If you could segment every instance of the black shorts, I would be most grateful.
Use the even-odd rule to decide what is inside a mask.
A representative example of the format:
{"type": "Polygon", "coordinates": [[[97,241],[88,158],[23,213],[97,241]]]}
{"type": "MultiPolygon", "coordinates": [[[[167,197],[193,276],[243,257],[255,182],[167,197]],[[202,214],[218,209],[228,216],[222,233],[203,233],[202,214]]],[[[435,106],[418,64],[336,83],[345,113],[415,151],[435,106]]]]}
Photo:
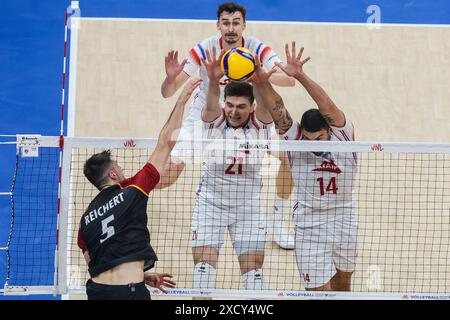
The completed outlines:
{"type": "Polygon", "coordinates": [[[89,279],[86,284],[86,292],[89,300],[150,300],[150,293],[143,282],[139,283],[132,283],[125,285],[109,285],[96,283],[89,279]]]}

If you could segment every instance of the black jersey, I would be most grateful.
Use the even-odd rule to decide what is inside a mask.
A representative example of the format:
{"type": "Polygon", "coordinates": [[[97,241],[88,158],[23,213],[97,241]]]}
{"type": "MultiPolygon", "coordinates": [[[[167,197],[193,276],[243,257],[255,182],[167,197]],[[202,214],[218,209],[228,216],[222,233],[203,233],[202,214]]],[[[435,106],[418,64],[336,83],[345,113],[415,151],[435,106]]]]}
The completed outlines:
{"type": "Polygon", "coordinates": [[[153,165],[147,163],[134,177],[127,179],[116,185],[111,186],[101,191],[93,200],[81,218],[78,236],[78,244],[84,253],[87,249],[90,258],[89,271],[92,278],[101,273],[126,262],[145,260],[144,271],[152,268],[157,258],[156,254],[150,244],[150,235],[147,225],[147,211],[148,193],[159,183],[160,175],[153,165]]]}

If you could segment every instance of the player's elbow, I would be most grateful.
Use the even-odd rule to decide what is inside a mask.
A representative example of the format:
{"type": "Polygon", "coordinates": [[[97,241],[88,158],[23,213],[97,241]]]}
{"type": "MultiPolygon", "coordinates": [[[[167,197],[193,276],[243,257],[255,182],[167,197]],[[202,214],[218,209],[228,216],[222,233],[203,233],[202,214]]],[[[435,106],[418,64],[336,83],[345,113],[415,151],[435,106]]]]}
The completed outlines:
{"type": "Polygon", "coordinates": [[[172,95],[170,94],[169,93],[167,90],[162,87],[161,90],[161,94],[163,98],[170,98],[173,94],[172,95]]]}

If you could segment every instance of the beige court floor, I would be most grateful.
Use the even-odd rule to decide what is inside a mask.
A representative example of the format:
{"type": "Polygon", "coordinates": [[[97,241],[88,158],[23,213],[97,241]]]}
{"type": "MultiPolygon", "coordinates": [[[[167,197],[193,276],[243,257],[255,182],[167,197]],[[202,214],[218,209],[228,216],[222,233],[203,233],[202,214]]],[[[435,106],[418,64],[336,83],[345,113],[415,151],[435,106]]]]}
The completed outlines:
{"type": "MultiPolygon", "coordinates": [[[[321,85],[355,125],[357,140],[376,141],[415,141],[448,142],[450,138],[450,27],[432,27],[385,26],[378,29],[370,29],[365,25],[262,23],[249,21],[246,34],[257,37],[269,44],[284,59],[284,43],[293,40],[305,47],[305,54],[312,58],[305,68],[306,72],[321,85]]],[[[163,99],[160,93],[160,85],[164,78],[164,56],[169,50],[178,49],[183,55],[199,41],[217,33],[214,22],[161,21],[143,20],[108,20],[82,19],[78,33],[76,70],[75,115],[73,119],[74,136],[119,137],[156,137],[169,114],[176,98],[163,99]]],[[[429,290],[441,290],[440,277],[433,277],[434,273],[449,274],[448,248],[449,190],[443,187],[444,191],[435,206],[431,206],[429,199],[423,199],[424,207],[417,212],[411,207],[412,195],[399,193],[398,185],[385,186],[394,172],[386,171],[373,189],[362,189],[364,208],[360,210],[360,237],[367,239],[361,254],[354,287],[356,291],[408,289],[408,284],[420,274],[427,273],[414,284],[424,286],[429,278],[429,290]],[[445,252],[445,256],[432,256],[433,251],[445,252]]],[[[199,167],[188,167],[177,185],[163,191],[156,191],[148,209],[153,211],[148,223],[152,234],[152,244],[160,255],[157,270],[171,270],[177,274],[179,285],[189,285],[192,260],[190,253],[189,230],[190,219],[199,172],[199,167]]],[[[266,247],[265,265],[269,287],[276,289],[284,283],[295,291],[301,288],[293,251],[281,250],[269,240],[266,247]]],[[[217,287],[239,288],[239,269],[229,241],[225,242],[217,270],[227,270],[218,274],[217,287]]],[[[278,88],[293,118],[299,119],[305,110],[315,106],[305,91],[298,85],[294,88],[278,88]]],[[[438,182],[443,185],[449,179],[448,158],[435,160],[447,165],[432,172],[422,169],[407,168],[396,173],[410,176],[412,181],[425,181],[436,172],[444,177],[438,182]]],[[[94,191],[83,185],[84,193],[79,195],[80,205],[75,207],[76,215],[80,215],[94,191]]],[[[264,189],[269,209],[273,201],[274,186],[269,174],[264,189]]],[[[130,175],[146,161],[146,155],[137,155],[132,164],[124,166],[130,175]]],[[[74,247],[74,260],[80,262],[80,279],[85,279],[85,271],[74,247]]],[[[402,162],[402,159],[384,160],[378,163],[382,166],[402,162]]],[[[74,184],[86,184],[79,172],[74,184]]],[[[363,157],[361,166],[368,165],[372,159],[363,157]]],[[[423,186],[423,193],[433,191],[423,186]]],[[[77,224],[76,220],[71,228],[74,233],[77,224]]],[[[289,215],[286,211],[285,220],[289,222],[289,215]]],[[[79,162],[86,158],[80,155],[79,162]]]]}

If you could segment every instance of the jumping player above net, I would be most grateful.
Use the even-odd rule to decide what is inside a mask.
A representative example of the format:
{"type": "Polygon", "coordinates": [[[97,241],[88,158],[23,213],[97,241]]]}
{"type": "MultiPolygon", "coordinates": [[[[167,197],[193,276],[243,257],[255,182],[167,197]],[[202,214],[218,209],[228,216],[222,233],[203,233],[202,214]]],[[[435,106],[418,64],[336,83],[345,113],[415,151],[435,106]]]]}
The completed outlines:
{"type": "MultiPolygon", "coordinates": [[[[241,151],[230,148],[231,150],[213,150],[207,154],[197,192],[197,197],[192,219],[191,231],[194,263],[193,288],[215,288],[216,272],[220,249],[224,241],[225,230],[227,228],[239,261],[242,277],[242,282],[245,289],[260,290],[265,288],[262,271],[266,236],[263,219],[261,199],[262,177],[260,171],[264,150],[241,151]]],[[[223,108],[220,104],[220,93],[219,82],[223,75],[214,47],[211,55],[206,49],[207,62],[203,60],[209,79],[207,102],[202,111],[204,137],[208,139],[226,139],[232,142],[256,139],[260,136],[265,140],[269,139],[271,115],[263,108],[255,108],[252,86],[244,82],[230,82],[225,88],[225,104],[223,108]]]]}
{"type": "Polygon", "coordinates": [[[160,180],[160,174],[166,163],[175,143],[172,139],[172,135],[181,126],[184,108],[192,93],[200,85],[201,79],[193,79],[185,87],[180,95],[168,120],[160,132],[157,144],[146,165],[135,175],[131,178],[125,179],[122,169],[118,163],[112,159],[109,150],[94,155],[87,160],[84,166],[84,173],[86,177],[100,192],[92,201],[81,218],[78,239],[78,245],[82,250],[89,267],[90,278],[86,284],[86,292],[89,299],[150,299],[150,294],[145,284],[155,286],[164,291],[164,286],[171,287],[175,286],[170,274],[159,274],[146,271],[153,267],[157,257],[150,243],[150,235],[147,226],[147,205],[149,193],[153,190],[160,180]]]}
{"type": "MultiPolygon", "coordinates": [[[[354,188],[357,165],[356,155],[352,153],[308,152],[288,152],[294,185],[296,186],[294,212],[294,219],[296,226],[296,250],[297,264],[306,290],[350,291],[352,274],[355,268],[357,249],[357,227],[356,202],[354,188]]],[[[268,108],[279,133],[285,140],[354,141],[353,125],[319,85],[306,75],[302,67],[310,58],[302,59],[303,47],[297,55],[294,41],[291,53],[287,44],[286,50],[287,66],[277,64],[286,74],[296,79],[306,90],[316,103],[319,109],[310,109],[304,113],[300,122],[293,121],[284,104],[282,99],[267,80],[267,74],[261,69],[257,70],[254,78],[255,90],[261,94],[264,107],[268,108]]]]}
{"type": "MultiPolygon", "coordinates": [[[[246,26],[246,9],[238,3],[227,2],[220,5],[217,11],[217,27],[221,36],[214,36],[203,40],[190,50],[189,57],[180,63],[178,59],[178,52],[170,51],[165,60],[166,77],[162,84],[161,89],[163,97],[171,97],[185,81],[195,74],[198,70],[203,82],[195,96],[181,130],[178,141],[171,155],[170,163],[164,176],[170,177],[172,184],[184,169],[186,162],[192,162],[194,157],[191,139],[201,139],[202,131],[201,111],[206,102],[208,79],[205,67],[201,65],[201,60],[206,60],[206,49],[211,53],[213,47],[218,48],[217,55],[222,50],[226,50],[238,47],[244,47],[253,52],[267,70],[278,69],[275,73],[271,74],[270,81],[274,84],[280,86],[295,86],[295,80],[287,76],[276,67],[276,63],[280,63],[281,59],[270,47],[254,37],[242,36],[246,26]]],[[[273,221],[268,223],[268,230],[272,231],[276,244],[285,249],[293,249],[294,239],[289,234],[287,227],[282,224],[282,211],[287,201],[280,198],[275,203],[273,221]]],[[[219,81],[220,93],[220,101],[223,101],[225,85],[231,80],[224,76],[219,81]]]]}

